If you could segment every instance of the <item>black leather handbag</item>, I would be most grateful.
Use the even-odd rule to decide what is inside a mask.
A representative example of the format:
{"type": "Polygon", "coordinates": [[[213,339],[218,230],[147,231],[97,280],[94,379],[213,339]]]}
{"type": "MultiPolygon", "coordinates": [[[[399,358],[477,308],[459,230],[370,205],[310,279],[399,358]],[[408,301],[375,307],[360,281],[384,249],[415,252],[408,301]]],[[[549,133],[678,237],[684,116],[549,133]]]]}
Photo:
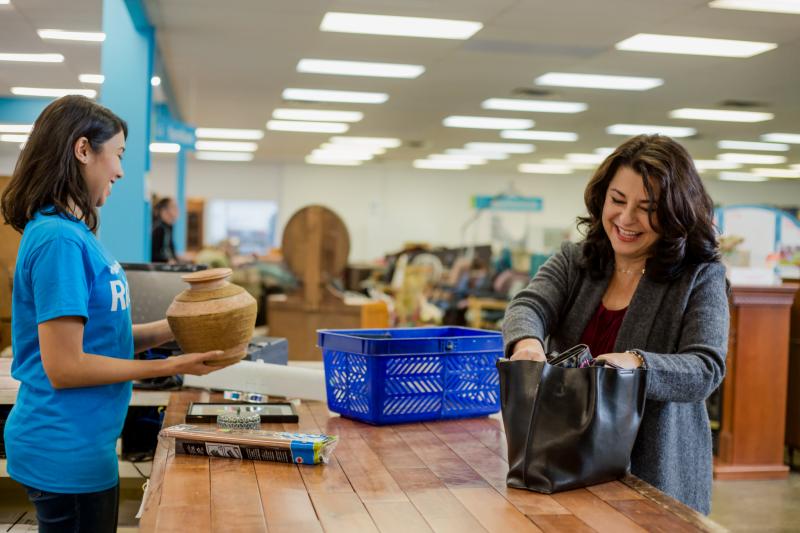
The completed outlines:
{"type": "Polygon", "coordinates": [[[507,441],[509,470],[507,477],[507,486],[527,489],[548,494],[614,480],[625,475],[629,467],[630,457],[644,410],[645,401],[646,371],[593,366],[579,367],[586,359],[588,349],[577,347],[551,359],[548,363],[526,360],[498,359],[502,413],[507,441]]]}

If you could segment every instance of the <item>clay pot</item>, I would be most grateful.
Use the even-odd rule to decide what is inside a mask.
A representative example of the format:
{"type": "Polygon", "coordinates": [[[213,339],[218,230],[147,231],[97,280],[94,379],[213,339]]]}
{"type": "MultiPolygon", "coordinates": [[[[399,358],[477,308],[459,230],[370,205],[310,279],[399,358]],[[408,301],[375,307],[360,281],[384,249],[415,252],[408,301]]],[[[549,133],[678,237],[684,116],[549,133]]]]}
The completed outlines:
{"type": "Polygon", "coordinates": [[[257,310],[256,300],[242,288],[226,281],[233,271],[228,268],[216,268],[183,275],[182,279],[192,286],[176,296],[166,313],[169,325],[183,351],[187,353],[223,350],[224,354],[218,358],[207,360],[205,364],[213,366],[222,366],[241,360],[246,354],[247,347],[253,333],[257,310]]]}

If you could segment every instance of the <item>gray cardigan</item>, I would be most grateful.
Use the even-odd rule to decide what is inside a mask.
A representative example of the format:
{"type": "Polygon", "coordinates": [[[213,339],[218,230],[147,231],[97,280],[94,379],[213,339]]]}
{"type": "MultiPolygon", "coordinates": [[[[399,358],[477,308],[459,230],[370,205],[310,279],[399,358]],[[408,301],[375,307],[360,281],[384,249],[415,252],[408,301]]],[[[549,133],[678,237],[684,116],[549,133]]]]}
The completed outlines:
{"type": "MultiPolygon", "coordinates": [[[[678,280],[666,283],[657,282],[644,276],[637,287],[620,328],[614,348],[615,353],[637,348],[643,355],[648,372],[645,411],[631,458],[631,473],[706,515],[710,510],[712,471],[711,435],[705,400],[720,384],[724,376],[729,324],[729,316],[725,270],[722,264],[714,262],[689,267],[678,280]]],[[[600,303],[612,275],[611,265],[601,280],[591,279],[582,265],[582,246],[566,242],[559,251],[544,264],[526,288],[514,297],[505,315],[503,331],[507,357],[513,344],[524,338],[539,338],[549,351],[562,351],[578,343],[587,324],[600,303]]]]}

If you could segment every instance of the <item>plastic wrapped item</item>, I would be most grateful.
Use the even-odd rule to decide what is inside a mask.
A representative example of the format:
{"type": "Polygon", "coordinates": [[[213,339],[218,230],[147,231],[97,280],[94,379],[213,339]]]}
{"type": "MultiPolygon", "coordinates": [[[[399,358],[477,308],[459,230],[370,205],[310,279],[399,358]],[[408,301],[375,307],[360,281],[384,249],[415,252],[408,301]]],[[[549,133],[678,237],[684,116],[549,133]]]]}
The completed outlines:
{"type": "Polygon", "coordinates": [[[303,464],[314,464],[327,463],[330,455],[338,442],[338,437],[333,435],[309,434],[243,429],[228,429],[198,426],[187,424],[181,424],[163,429],[159,435],[163,437],[175,437],[175,452],[183,454],[303,464]]]}

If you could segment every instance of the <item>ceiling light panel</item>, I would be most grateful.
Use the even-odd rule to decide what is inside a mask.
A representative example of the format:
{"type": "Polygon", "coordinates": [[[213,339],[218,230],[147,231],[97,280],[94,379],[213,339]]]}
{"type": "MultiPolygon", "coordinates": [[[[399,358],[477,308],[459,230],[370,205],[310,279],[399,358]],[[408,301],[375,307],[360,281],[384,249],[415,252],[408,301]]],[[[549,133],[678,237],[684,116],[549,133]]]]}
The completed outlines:
{"type": "Polygon", "coordinates": [[[545,164],[520,164],[518,167],[518,171],[524,173],[547,174],[573,174],[573,168],[565,165],[545,164]]]}
{"type": "Polygon", "coordinates": [[[344,133],[349,130],[349,125],[344,123],[328,122],[297,121],[287,120],[271,120],[266,123],[267,130],[291,132],[322,133],[344,133]]]}
{"type": "Polygon", "coordinates": [[[765,164],[769,165],[776,164],[782,164],[786,163],[787,158],[784,156],[757,154],[741,153],[723,153],[718,155],[718,160],[746,164],[765,164]]]}
{"type": "Polygon", "coordinates": [[[674,137],[690,137],[697,133],[696,129],[688,127],[681,127],[654,125],[630,124],[614,124],[606,128],[606,133],[614,135],[622,135],[633,136],[643,134],[649,135],[658,134],[674,137]]]}
{"type": "Polygon", "coordinates": [[[413,162],[413,166],[416,168],[423,169],[450,170],[465,170],[469,168],[467,164],[462,162],[442,160],[418,159],[413,162]]]}
{"type": "Polygon", "coordinates": [[[253,142],[218,141],[213,141],[199,140],[195,142],[195,149],[199,151],[215,151],[238,152],[253,152],[258,149],[258,145],[253,142]]]}
{"type": "Polygon", "coordinates": [[[362,164],[362,160],[352,160],[322,157],[306,156],[305,161],[307,164],[322,165],[345,166],[357,166],[362,164]]]}
{"type": "Polygon", "coordinates": [[[501,137],[505,139],[528,140],[543,141],[566,142],[574,142],[578,140],[578,134],[573,132],[539,131],[541,130],[505,130],[500,133],[501,137]]]}
{"type": "Polygon", "coordinates": [[[760,140],[768,142],[784,143],[795,144],[800,144],[800,133],[768,133],[760,136],[760,140]]]}
{"type": "Polygon", "coordinates": [[[155,153],[179,153],[181,148],[179,144],[175,143],[150,143],[149,147],[149,151],[155,153]]]}
{"type": "Polygon", "coordinates": [[[95,42],[103,42],[105,39],[105,34],[101,32],[82,32],[68,31],[56,29],[41,29],[36,31],[40,38],[50,40],[65,40],[72,41],[95,42]]]}
{"type": "Polygon", "coordinates": [[[531,112],[558,113],[576,113],[584,111],[589,108],[587,104],[578,102],[564,102],[540,100],[491,98],[484,101],[481,106],[485,109],[531,112]]]}
{"type": "Polygon", "coordinates": [[[767,177],[749,173],[733,172],[720,172],[718,176],[719,179],[725,181],[757,182],[767,181],[769,179],[767,177]]]}
{"type": "Polygon", "coordinates": [[[751,11],[792,14],[800,14],[800,1],[796,0],[713,0],[708,5],[712,8],[751,11]]]}
{"type": "Polygon", "coordinates": [[[470,155],[443,153],[445,154],[432,154],[428,156],[428,159],[433,160],[450,161],[470,165],[482,165],[486,164],[488,160],[478,155],[470,155]]]}
{"type": "Polygon", "coordinates": [[[354,146],[375,146],[385,148],[398,148],[401,144],[400,139],[394,138],[370,137],[349,137],[335,136],[330,139],[331,143],[354,146]]]}
{"type": "Polygon", "coordinates": [[[31,132],[33,125],[31,124],[0,124],[0,133],[24,133],[26,134],[31,132]]]}
{"type": "Polygon", "coordinates": [[[761,112],[721,110],[715,109],[684,108],[674,110],[669,113],[669,117],[675,119],[701,120],[750,123],[767,121],[775,118],[773,113],[761,112]]]}
{"type": "Polygon", "coordinates": [[[288,88],[283,91],[282,96],[285,100],[310,101],[350,103],[380,104],[386,102],[389,97],[386,93],[363,92],[351,91],[325,90],[294,88],[288,88]]]}
{"type": "Polygon", "coordinates": [[[356,111],[317,110],[307,109],[295,109],[279,108],[274,110],[272,115],[274,119],[285,120],[316,121],[345,122],[357,122],[363,120],[363,113],[356,111]]]}
{"type": "Polygon", "coordinates": [[[473,116],[449,116],[443,120],[443,125],[449,127],[484,129],[531,129],[534,125],[534,121],[527,119],[516,119],[473,116]]]}
{"type": "Polygon", "coordinates": [[[595,153],[568,153],[565,157],[566,160],[572,163],[596,165],[602,163],[607,157],[606,155],[595,153]]]}
{"type": "Polygon", "coordinates": [[[531,144],[521,143],[506,143],[484,142],[470,142],[463,145],[466,149],[478,152],[484,151],[487,152],[496,152],[512,154],[526,154],[534,152],[535,146],[531,144]]]}
{"type": "Polygon", "coordinates": [[[23,143],[27,142],[28,138],[28,134],[0,134],[0,142],[19,143],[23,143]]]}
{"type": "Polygon", "coordinates": [[[664,80],[659,78],[624,76],[567,73],[557,72],[552,72],[543,75],[535,79],[536,85],[583,88],[644,91],[663,85],[664,80]]]}
{"type": "Polygon", "coordinates": [[[202,127],[198,127],[195,131],[196,138],[225,139],[252,140],[259,140],[263,138],[264,134],[263,130],[251,129],[210,128],[202,127]]]}
{"type": "Polygon", "coordinates": [[[716,160],[694,160],[694,162],[696,169],[701,171],[708,170],[733,170],[741,168],[742,164],[737,162],[716,160]]]}
{"type": "Polygon", "coordinates": [[[418,37],[448,39],[468,39],[483,27],[483,23],[472,21],[379,15],[336,12],[328,12],[324,16],[320,26],[320,31],[413,37],[418,37]]]}
{"type": "Polygon", "coordinates": [[[100,84],[104,83],[104,75],[100,74],[79,74],[79,81],[82,83],[96,84],[100,84]]]}
{"type": "Polygon", "coordinates": [[[478,150],[458,149],[448,149],[444,152],[449,155],[461,155],[471,157],[478,157],[489,160],[504,160],[509,158],[508,153],[502,152],[495,152],[478,150]]]}
{"type": "Polygon", "coordinates": [[[365,154],[381,155],[386,153],[386,149],[378,146],[360,145],[354,145],[331,143],[323,143],[319,148],[333,152],[342,153],[365,154]]]}
{"type": "Polygon", "coordinates": [[[788,151],[790,147],[788,144],[774,143],[726,140],[722,140],[717,143],[718,148],[728,150],[753,150],[764,151],[783,152],[788,151]]]}
{"type": "Polygon", "coordinates": [[[28,62],[51,63],[60,63],[64,61],[64,57],[62,54],[52,53],[0,53],[0,61],[19,62],[28,62]]]}
{"type": "Polygon", "coordinates": [[[243,162],[252,161],[254,158],[254,154],[247,152],[221,152],[213,151],[209,152],[199,151],[195,153],[195,159],[201,160],[218,161],[243,162]]]}
{"type": "Polygon", "coordinates": [[[73,89],[51,88],[12,87],[11,90],[12,94],[22,96],[31,96],[50,97],[57,98],[68,95],[78,95],[85,96],[89,98],[95,98],[97,94],[97,91],[93,89],[73,89]]]}
{"type": "Polygon", "coordinates": [[[301,59],[297,66],[297,71],[303,73],[309,73],[335,75],[394,78],[413,79],[417,78],[426,70],[422,65],[399,64],[368,62],[313,59],[301,59]]]}
{"type": "Polygon", "coordinates": [[[778,48],[776,43],[745,41],[722,39],[640,33],[617,43],[614,47],[619,50],[630,51],[677,54],[747,58],[778,48]]]}
{"type": "Polygon", "coordinates": [[[761,176],[772,178],[800,178],[800,170],[786,169],[758,168],[752,169],[752,173],[761,176]]]}

